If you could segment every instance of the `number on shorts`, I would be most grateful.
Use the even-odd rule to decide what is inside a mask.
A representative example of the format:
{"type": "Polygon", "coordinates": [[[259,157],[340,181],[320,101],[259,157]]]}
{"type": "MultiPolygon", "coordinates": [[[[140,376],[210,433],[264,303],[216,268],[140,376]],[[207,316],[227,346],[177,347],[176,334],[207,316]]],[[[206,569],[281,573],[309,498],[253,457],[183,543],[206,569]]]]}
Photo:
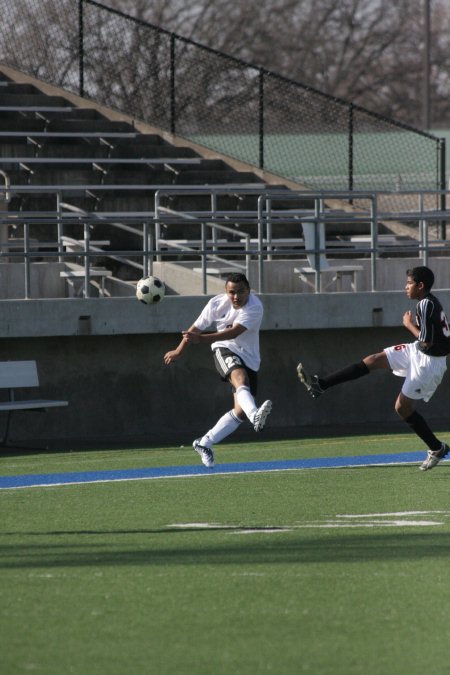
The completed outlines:
{"type": "Polygon", "coordinates": [[[237,365],[240,366],[241,364],[241,360],[236,356],[228,356],[225,358],[225,362],[228,369],[229,369],[237,365]]]}

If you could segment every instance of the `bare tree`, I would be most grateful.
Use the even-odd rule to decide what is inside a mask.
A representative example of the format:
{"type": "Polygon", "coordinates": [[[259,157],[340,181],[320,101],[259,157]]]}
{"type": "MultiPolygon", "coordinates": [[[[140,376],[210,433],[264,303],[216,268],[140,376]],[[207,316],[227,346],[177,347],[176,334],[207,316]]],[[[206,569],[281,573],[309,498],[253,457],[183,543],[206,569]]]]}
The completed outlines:
{"type": "MultiPolygon", "coordinates": [[[[225,0],[199,0],[194,3],[185,3],[180,0],[156,0],[150,4],[144,0],[106,0],[108,5],[180,34],[203,44],[316,88],[335,97],[351,100],[381,114],[392,116],[411,124],[420,125],[423,93],[423,53],[424,45],[423,0],[398,0],[394,3],[383,0],[248,0],[244,3],[225,0]]],[[[449,72],[450,9],[446,0],[433,0],[431,30],[431,94],[433,123],[440,123],[448,117],[450,102],[448,92],[450,83],[449,72]]]]}
{"type": "MultiPolygon", "coordinates": [[[[201,119],[201,109],[193,88],[193,81],[206,95],[207,104],[216,106],[221,117],[226,114],[230,101],[251,106],[256,95],[255,70],[249,69],[238,82],[232,78],[221,80],[222,65],[219,57],[214,60],[214,69],[208,72],[208,55],[204,52],[205,67],[200,69],[189,40],[284,76],[335,97],[352,101],[379,113],[419,127],[422,121],[424,34],[424,0],[292,0],[198,0],[190,3],[180,0],[103,0],[102,4],[124,15],[134,17],[137,21],[121,20],[94,4],[84,3],[84,62],[87,95],[94,97],[100,91],[105,102],[113,106],[124,99],[133,107],[132,114],[142,116],[147,109],[158,124],[157,115],[168,116],[159,102],[169,97],[170,31],[187,39],[177,41],[176,57],[178,97],[177,105],[194,119],[201,119]],[[141,25],[148,22],[158,29],[150,32],[141,25]],[[127,65],[118,69],[118,61],[127,65]]],[[[12,62],[39,77],[75,89],[79,78],[77,3],[72,0],[3,0],[0,56],[5,63],[12,62]],[[17,32],[20,36],[20,50],[16,49],[17,32]]],[[[430,42],[431,48],[430,93],[432,126],[444,124],[450,115],[450,8],[448,0],[432,0],[430,42]]]]}

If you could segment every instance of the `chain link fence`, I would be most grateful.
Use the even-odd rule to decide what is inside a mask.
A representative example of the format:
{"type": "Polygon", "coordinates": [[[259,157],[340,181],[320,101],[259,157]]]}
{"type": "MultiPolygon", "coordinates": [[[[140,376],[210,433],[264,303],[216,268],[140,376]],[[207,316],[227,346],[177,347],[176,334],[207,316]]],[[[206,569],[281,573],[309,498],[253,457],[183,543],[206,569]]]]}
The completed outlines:
{"type": "Polygon", "coordinates": [[[311,189],[344,190],[445,190],[445,141],[414,129],[270,72],[213,50],[90,0],[0,0],[2,19],[0,26],[0,61],[51,84],[56,85],[220,152],[295,181],[311,189]]]}

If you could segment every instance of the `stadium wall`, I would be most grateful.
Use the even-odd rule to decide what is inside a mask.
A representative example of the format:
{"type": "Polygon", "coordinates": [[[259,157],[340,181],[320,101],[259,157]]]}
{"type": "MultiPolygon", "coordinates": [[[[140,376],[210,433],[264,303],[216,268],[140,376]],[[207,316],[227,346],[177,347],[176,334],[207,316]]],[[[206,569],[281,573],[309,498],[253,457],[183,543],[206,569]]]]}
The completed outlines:
{"type": "MultiPolygon", "coordinates": [[[[230,388],[217,379],[208,345],[192,347],[182,360],[167,368],[162,361],[164,353],[178,344],[181,329],[190,325],[205,303],[205,296],[179,297],[166,297],[160,306],[146,307],[129,298],[1,301],[2,319],[0,330],[0,360],[37,359],[42,397],[69,399],[69,408],[40,413],[17,413],[12,421],[11,442],[30,447],[86,447],[90,445],[146,443],[188,444],[231,406],[230,388]]],[[[393,404],[402,381],[387,372],[380,372],[329,392],[318,401],[311,399],[296,378],[295,367],[300,358],[315,372],[330,371],[389,345],[411,340],[402,324],[403,312],[414,306],[401,291],[381,293],[352,293],[311,295],[291,294],[268,294],[261,297],[266,309],[261,339],[262,363],[258,399],[272,398],[274,407],[264,438],[320,434],[341,428],[343,433],[372,430],[396,424],[400,432],[407,429],[395,416],[393,404]]],[[[436,428],[449,428],[450,379],[447,375],[436,396],[425,408],[427,417],[436,428]]],[[[256,437],[248,424],[243,426],[234,437],[247,440],[256,437]]],[[[450,308],[450,289],[438,293],[444,305],[450,308]]]]}

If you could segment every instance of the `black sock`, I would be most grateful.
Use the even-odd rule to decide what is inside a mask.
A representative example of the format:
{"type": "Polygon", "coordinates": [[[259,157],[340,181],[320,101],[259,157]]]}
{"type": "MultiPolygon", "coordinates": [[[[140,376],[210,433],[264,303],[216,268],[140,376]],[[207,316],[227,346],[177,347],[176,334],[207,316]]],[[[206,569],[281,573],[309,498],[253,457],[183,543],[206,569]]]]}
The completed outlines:
{"type": "Polygon", "coordinates": [[[424,442],[430,450],[435,451],[440,449],[442,444],[441,443],[432,432],[424,418],[415,410],[405,421],[411,428],[424,442]]]}
{"type": "Polygon", "coordinates": [[[361,362],[350,365],[344,368],[318,380],[320,387],[324,390],[341,383],[360,378],[365,375],[369,374],[370,370],[362,360],[361,362]]]}

